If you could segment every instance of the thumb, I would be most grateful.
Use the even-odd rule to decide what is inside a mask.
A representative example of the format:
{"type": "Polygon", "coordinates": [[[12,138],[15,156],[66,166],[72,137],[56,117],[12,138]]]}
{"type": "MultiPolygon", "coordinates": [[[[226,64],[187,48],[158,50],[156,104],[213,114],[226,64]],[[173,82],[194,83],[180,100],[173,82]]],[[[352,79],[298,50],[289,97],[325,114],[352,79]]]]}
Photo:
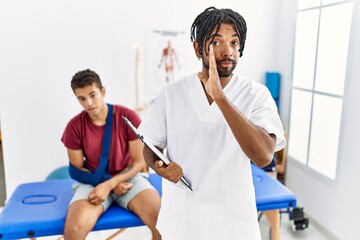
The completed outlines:
{"type": "Polygon", "coordinates": [[[128,182],[127,181],[127,185],[126,183],[124,187],[127,189],[129,189],[133,187],[133,184],[128,182]]]}
{"type": "Polygon", "coordinates": [[[155,162],[156,167],[160,167],[159,168],[163,166],[164,162],[163,164],[163,161],[159,160],[155,162]]]}
{"type": "Polygon", "coordinates": [[[198,72],[197,77],[198,75],[198,78],[203,82],[201,83],[205,84],[207,80],[207,76],[202,72],[198,72]]]}

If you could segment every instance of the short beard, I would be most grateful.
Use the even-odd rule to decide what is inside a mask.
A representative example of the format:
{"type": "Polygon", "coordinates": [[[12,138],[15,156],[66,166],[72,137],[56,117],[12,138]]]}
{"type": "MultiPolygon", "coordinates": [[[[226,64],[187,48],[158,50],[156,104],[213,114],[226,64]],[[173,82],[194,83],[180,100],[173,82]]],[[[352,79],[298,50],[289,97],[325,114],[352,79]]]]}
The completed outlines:
{"type": "MultiPolygon", "coordinates": [[[[231,68],[229,69],[221,69],[217,68],[218,73],[220,78],[230,77],[233,73],[233,72],[237,65],[237,62],[238,61],[227,58],[222,60],[223,61],[229,61],[233,63],[231,68]]],[[[205,68],[209,71],[209,63],[204,60],[204,58],[202,58],[202,62],[205,68]]]]}

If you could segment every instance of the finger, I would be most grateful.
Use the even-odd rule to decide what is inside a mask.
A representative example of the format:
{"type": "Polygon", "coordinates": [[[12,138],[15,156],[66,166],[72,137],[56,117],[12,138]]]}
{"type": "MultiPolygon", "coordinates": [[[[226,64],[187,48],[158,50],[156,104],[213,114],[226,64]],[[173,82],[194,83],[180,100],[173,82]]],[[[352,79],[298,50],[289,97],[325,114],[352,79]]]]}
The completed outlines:
{"type": "Polygon", "coordinates": [[[198,72],[198,74],[197,75],[200,80],[203,80],[205,77],[203,73],[202,72],[198,72]]]}
{"type": "Polygon", "coordinates": [[[133,184],[132,183],[128,183],[124,185],[124,188],[126,191],[133,187],[133,184]]]}
{"type": "Polygon", "coordinates": [[[94,199],[94,193],[91,192],[88,197],[89,201],[90,200],[94,199]]]}
{"type": "Polygon", "coordinates": [[[163,161],[159,160],[158,159],[155,163],[156,167],[160,168],[164,165],[163,161]]]}
{"type": "Polygon", "coordinates": [[[178,164],[174,163],[173,163],[168,167],[170,171],[169,174],[170,172],[170,177],[172,181],[176,183],[177,182],[178,182],[183,175],[182,169],[178,164]]]}
{"type": "Polygon", "coordinates": [[[210,45],[209,58],[209,66],[211,70],[216,70],[216,63],[213,47],[213,45],[210,45]]]}
{"type": "Polygon", "coordinates": [[[209,79],[213,79],[211,80],[216,81],[218,78],[218,74],[216,60],[213,47],[214,46],[210,45],[209,58],[209,79]]]}
{"type": "Polygon", "coordinates": [[[92,195],[89,197],[89,201],[92,203],[96,202],[98,199],[98,197],[97,196],[93,194],[94,195],[92,195]]]}
{"type": "Polygon", "coordinates": [[[170,174],[172,181],[177,182],[182,176],[182,171],[180,169],[176,168],[172,169],[171,168],[171,172],[170,174]]]}
{"type": "Polygon", "coordinates": [[[97,201],[97,199],[95,198],[93,199],[89,199],[89,202],[95,205],[97,201]]]}
{"type": "Polygon", "coordinates": [[[207,77],[204,73],[200,72],[197,74],[198,77],[204,85],[205,85],[207,81],[207,77]]]}

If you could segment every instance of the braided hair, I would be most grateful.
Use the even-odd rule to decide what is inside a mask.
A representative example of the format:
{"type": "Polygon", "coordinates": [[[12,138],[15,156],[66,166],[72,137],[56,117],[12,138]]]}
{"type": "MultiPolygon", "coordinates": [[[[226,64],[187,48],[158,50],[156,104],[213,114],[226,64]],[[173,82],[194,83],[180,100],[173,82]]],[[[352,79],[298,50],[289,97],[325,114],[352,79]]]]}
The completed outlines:
{"type": "Polygon", "coordinates": [[[76,73],[73,77],[71,81],[71,87],[75,92],[75,89],[79,88],[83,88],[92,85],[94,82],[100,90],[103,88],[100,78],[97,73],[89,69],[81,71],[80,71],[76,73]]]}
{"type": "MultiPolygon", "coordinates": [[[[246,23],[243,17],[238,13],[230,9],[217,9],[214,7],[209,7],[196,17],[191,27],[191,42],[196,41],[199,46],[199,53],[201,56],[204,45],[210,38],[210,44],[214,40],[215,36],[218,32],[222,23],[227,24],[232,24],[240,41],[240,50],[239,48],[240,57],[242,56],[245,44],[247,28],[246,23]],[[211,38],[211,40],[210,35],[216,27],[215,34],[211,38]]],[[[205,51],[206,54],[206,48],[205,51]]]]}

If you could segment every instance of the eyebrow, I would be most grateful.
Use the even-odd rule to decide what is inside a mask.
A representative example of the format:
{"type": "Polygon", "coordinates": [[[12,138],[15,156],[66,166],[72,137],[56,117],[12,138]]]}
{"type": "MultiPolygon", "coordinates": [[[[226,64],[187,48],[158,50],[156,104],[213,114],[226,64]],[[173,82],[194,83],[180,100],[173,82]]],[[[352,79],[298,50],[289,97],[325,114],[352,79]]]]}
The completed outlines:
{"type": "MultiPolygon", "coordinates": [[[[91,91],[88,95],[95,94],[96,92],[95,91],[91,91]]],[[[81,99],[85,97],[83,96],[77,96],[77,99],[81,99]]]]}

